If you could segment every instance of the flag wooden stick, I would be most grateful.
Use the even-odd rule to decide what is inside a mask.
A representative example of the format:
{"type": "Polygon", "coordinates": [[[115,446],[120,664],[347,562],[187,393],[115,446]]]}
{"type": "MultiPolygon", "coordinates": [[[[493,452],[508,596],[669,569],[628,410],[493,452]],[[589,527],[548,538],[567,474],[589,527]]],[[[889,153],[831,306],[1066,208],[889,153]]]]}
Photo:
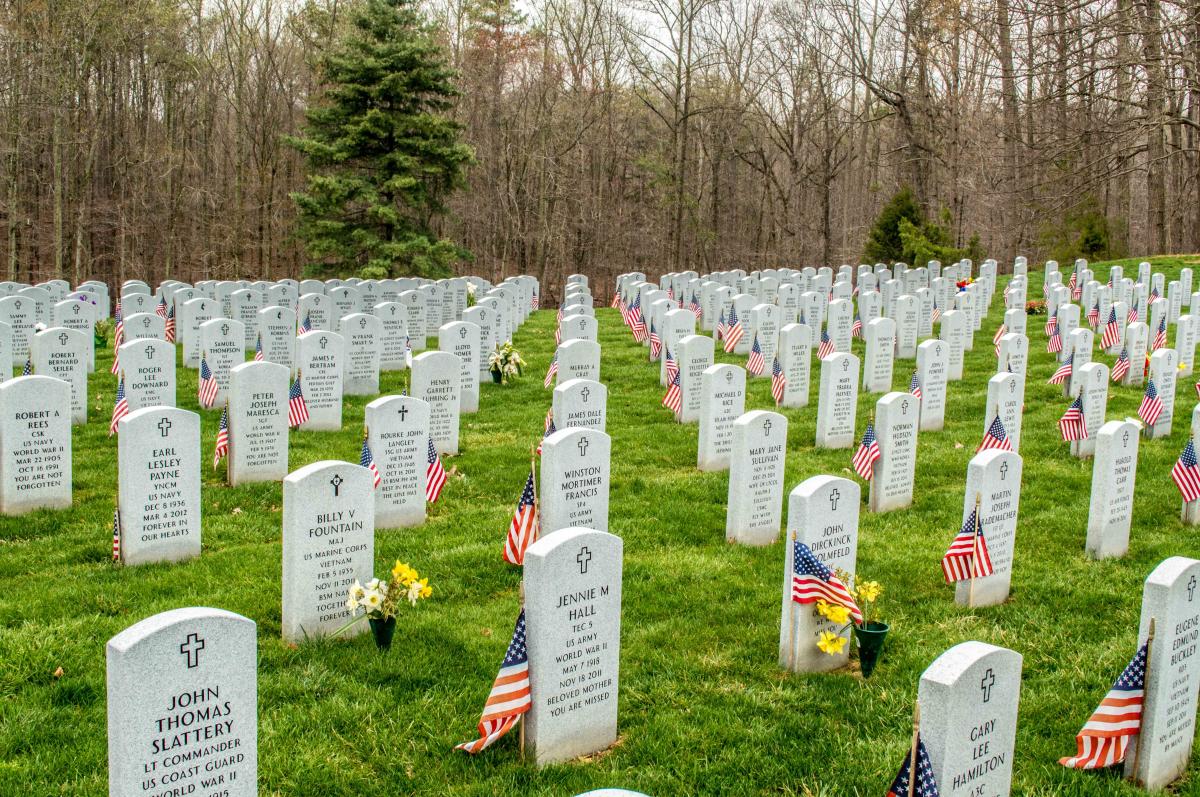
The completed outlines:
{"type": "MultiPolygon", "coordinates": [[[[1151,656],[1155,634],[1156,619],[1151,617],[1149,623],[1146,644],[1147,651],[1144,678],[1144,694],[1149,692],[1150,678],[1151,656]]],[[[1140,763],[1142,749],[1141,738],[1141,731],[1146,726],[1142,724],[1135,742],[1134,762],[1131,779],[1135,784],[1139,782],[1139,776],[1138,771],[1140,763]]],[[[1142,708],[1144,716],[1145,708],[1144,704],[1142,708]]]]}
{"type": "Polygon", "coordinates": [[[973,595],[975,580],[975,576],[978,553],[978,535],[980,523],[979,515],[981,506],[981,493],[977,492],[975,504],[975,509],[974,516],[975,520],[972,531],[973,535],[973,539],[971,565],[969,576],[968,607],[973,607],[973,595]]]}
{"type": "Polygon", "coordinates": [[[915,785],[917,778],[917,765],[919,734],[920,716],[920,710],[919,699],[914,704],[909,770],[910,775],[909,780],[910,786],[909,791],[910,795],[915,793],[915,785]]]}

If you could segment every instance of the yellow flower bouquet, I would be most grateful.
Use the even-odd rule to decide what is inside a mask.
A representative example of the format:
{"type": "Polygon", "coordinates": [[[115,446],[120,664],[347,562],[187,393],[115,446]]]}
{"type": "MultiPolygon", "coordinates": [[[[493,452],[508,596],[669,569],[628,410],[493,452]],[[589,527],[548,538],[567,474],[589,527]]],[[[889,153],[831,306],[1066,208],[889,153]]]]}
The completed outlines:
{"type": "Polygon", "coordinates": [[[839,571],[837,574],[844,584],[854,584],[850,591],[863,616],[862,622],[853,622],[849,607],[820,600],[815,604],[818,614],[840,629],[836,631],[821,631],[816,644],[822,652],[832,656],[842,653],[849,640],[848,633],[853,627],[859,653],[860,665],[864,677],[869,677],[873,671],[889,628],[888,624],[876,619],[871,619],[877,602],[883,593],[883,586],[878,581],[862,581],[855,583],[851,575],[839,571]]]}
{"type": "Polygon", "coordinates": [[[372,578],[365,585],[356,580],[349,589],[345,606],[352,615],[352,619],[340,629],[339,633],[365,618],[369,621],[377,646],[384,650],[389,648],[394,634],[396,617],[406,601],[411,607],[433,595],[427,578],[421,578],[418,572],[407,564],[397,560],[387,581],[372,578]]]}

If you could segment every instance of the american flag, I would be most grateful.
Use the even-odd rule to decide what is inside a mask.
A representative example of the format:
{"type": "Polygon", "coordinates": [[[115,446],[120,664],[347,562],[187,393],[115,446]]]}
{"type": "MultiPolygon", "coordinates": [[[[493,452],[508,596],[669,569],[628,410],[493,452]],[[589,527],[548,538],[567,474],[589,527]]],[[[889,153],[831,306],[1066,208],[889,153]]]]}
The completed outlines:
{"type": "Polygon", "coordinates": [[[1184,501],[1191,502],[1200,498],[1200,469],[1193,440],[1190,437],[1183,451],[1171,470],[1171,477],[1182,495],[1184,501]]]}
{"type": "Polygon", "coordinates": [[[1108,767],[1123,761],[1131,738],[1140,734],[1148,653],[1148,644],[1143,644],[1096,709],[1076,736],[1077,752],[1076,756],[1063,758],[1058,762],[1063,766],[1080,769],[1094,769],[1108,767]]]}
{"type": "Polygon", "coordinates": [[[998,348],[1001,338],[1008,332],[1006,324],[1002,323],[997,329],[993,337],[993,344],[998,348]]]}
{"type": "Polygon", "coordinates": [[[558,370],[557,349],[553,356],[544,380],[544,388],[549,388],[554,383],[558,370]]]}
{"type": "Polygon", "coordinates": [[[939,307],[935,297],[933,304],[931,314],[931,323],[937,323],[940,319],[941,315],[941,311],[939,307]]]}
{"type": "MultiPolygon", "coordinates": [[[[610,304],[610,308],[619,308],[621,300],[619,289],[615,289],[610,304]]],[[[535,294],[534,299],[534,309],[537,309],[537,298],[535,294]]]]}
{"type": "Polygon", "coordinates": [[[673,357],[669,348],[667,348],[665,362],[664,361],[665,377],[668,383],[674,379],[678,374],[678,365],[673,357]]]}
{"type": "Polygon", "coordinates": [[[1078,277],[1077,272],[1073,271],[1069,278],[1068,287],[1072,292],[1073,296],[1078,286],[1078,277]]]}
{"type": "Polygon", "coordinates": [[[1113,382],[1118,383],[1123,379],[1130,369],[1130,358],[1127,347],[1123,347],[1119,356],[1112,369],[1111,378],[1113,382]]]}
{"type": "Polygon", "coordinates": [[[1044,327],[1044,333],[1048,336],[1052,336],[1057,325],[1057,309],[1048,319],[1044,327]]]}
{"type": "Polygon", "coordinates": [[[215,470],[217,468],[222,458],[228,454],[229,448],[229,430],[228,403],[224,408],[220,419],[218,431],[215,444],[213,466],[215,470]]]}
{"type": "Polygon", "coordinates": [[[910,380],[909,392],[917,398],[922,398],[923,394],[919,377],[919,371],[914,370],[910,380]]]}
{"type": "Polygon", "coordinates": [[[820,600],[847,608],[855,622],[861,623],[863,619],[861,610],[854,600],[848,588],[834,572],[820,561],[804,543],[794,539],[793,544],[793,566],[791,595],[792,601],[801,604],[813,604],[820,600]]]}
{"type": "Polygon", "coordinates": [[[833,354],[835,349],[834,345],[826,329],[822,329],[818,352],[818,358],[823,359],[833,354]]]}
{"type": "Polygon", "coordinates": [[[427,483],[426,494],[428,503],[432,503],[437,501],[447,481],[447,475],[436,450],[432,438],[428,438],[427,452],[427,483]]]}
{"type": "Polygon", "coordinates": [[[202,356],[199,375],[198,400],[201,406],[207,410],[214,406],[219,388],[217,381],[206,360],[206,352],[202,356]]]}
{"type": "Polygon", "coordinates": [[[668,286],[667,295],[668,300],[674,301],[675,297],[674,290],[673,286],[668,286]]]}
{"type": "Polygon", "coordinates": [[[976,453],[986,450],[995,449],[1006,451],[1012,451],[1012,446],[1004,426],[998,414],[997,414],[987,430],[976,450],[976,453]]]}
{"type": "Polygon", "coordinates": [[[164,339],[169,343],[174,343],[176,339],[176,329],[175,308],[173,303],[167,313],[164,328],[164,339]]]}
{"type": "Polygon", "coordinates": [[[777,353],[773,359],[772,374],[771,392],[777,407],[781,404],[785,394],[787,383],[786,377],[780,363],[777,353]]]}
{"type": "MultiPolygon", "coordinates": [[[[678,416],[681,411],[682,405],[682,399],[679,370],[675,367],[673,376],[668,376],[668,388],[662,400],[662,406],[669,408],[678,416]]],[[[671,355],[668,348],[667,357],[668,366],[672,363],[671,355]]]]}
{"type": "Polygon", "coordinates": [[[540,295],[536,292],[532,294],[531,301],[531,309],[535,311],[540,308],[540,295]]]}
{"type": "Polygon", "coordinates": [[[649,329],[649,359],[654,362],[660,356],[662,348],[662,342],[652,319],[649,329]]]}
{"type": "Polygon", "coordinates": [[[1065,362],[1061,364],[1048,381],[1048,384],[1062,384],[1070,380],[1073,369],[1073,362],[1074,352],[1072,351],[1065,362]]]}
{"type": "Polygon", "coordinates": [[[1121,335],[1121,331],[1118,324],[1114,307],[1110,307],[1110,313],[1102,334],[1101,347],[1107,349],[1113,346],[1120,341],[1121,335]]]}
{"type": "Polygon", "coordinates": [[[162,296],[156,308],[156,315],[165,319],[167,315],[167,304],[165,296],[162,296]]]}
{"type": "Polygon", "coordinates": [[[719,341],[723,339],[726,331],[726,321],[723,307],[722,309],[714,330],[714,340],[719,341]]]}
{"type": "Polygon", "coordinates": [[[1062,439],[1067,442],[1085,440],[1088,436],[1085,416],[1083,410],[1082,399],[1081,395],[1075,398],[1058,423],[1062,439]]]}
{"type": "Polygon", "coordinates": [[[632,303],[629,313],[630,319],[630,327],[635,341],[639,343],[643,342],[646,338],[647,331],[645,321],[641,310],[640,295],[632,303]]]}
{"type": "Polygon", "coordinates": [[[31,358],[27,357],[27,358],[22,369],[22,376],[29,376],[33,374],[33,368],[31,358]]]}
{"type": "Polygon", "coordinates": [[[521,610],[513,635],[484,707],[478,726],[480,738],[458,745],[454,748],[472,754],[483,751],[513,728],[532,704],[526,643],[525,611],[521,610]]]}
{"type": "Polygon", "coordinates": [[[1160,297],[1160,293],[1156,285],[1152,287],[1149,294],[1148,305],[1152,304],[1156,300],[1160,297]]]}
{"type": "Polygon", "coordinates": [[[514,514],[511,520],[503,550],[503,557],[505,561],[518,566],[522,565],[525,551],[537,536],[539,519],[535,495],[533,468],[531,468],[514,514]]]}
{"type": "Polygon", "coordinates": [[[939,791],[930,758],[924,742],[918,736],[917,749],[917,761],[915,783],[913,783],[911,760],[912,756],[911,750],[906,753],[903,763],[890,788],[887,797],[939,797],[939,791]]]}
{"type": "Polygon", "coordinates": [[[299,327],[299,333],[302,334],[312,331],[313,327],[311,320],[310,314],[306,313],[299,327]]]}
{"type": "Polygon", "coordinates": [[[296,428],[309,419],[309,413],[302,389],[300,372],[298,371],[295,379],[291,384],[289,391],[288,412],[288,423],[290,428],[296,428]]]}
{"type": "Polygon", "coordinates": [[[861,478],[868,481],[872,480],[874,463],[881,458],[881,454],[874,428],[873,423],[869,421],[865,430],[859,446],[852,459],[852,467],[861,478]]]}
{"type": "Polygon", "coordinates": [[[259,362],[264,361],[265,358],[262,346],[262,337],[261,332],[257,334],[256,347],[254,357],[254,361],[259,362]]]}
{"type": "Polygon", "coordinates": [[[962,580],[985,577],[991,575],[994,571],[983,530],[978,518],[978,508],[972,510],[941,561],[946,583],[952,583],[962,580]]]}
{"type": "Polygon", "coordinates": [[[130,410],[126,396],[123,372],[119,379],[110,423],[109,432],[110,437],[117,432],[119,421],[124,417],[129,414],[130,410]]]}
{"type": "Polygon", "coordinates": [[[1143,398],[1138,410],[1138,417],[1149,426],[1154,426],[1165,409],[1153,379],[1150,379],[1147,383],[1143,398]]]}
{"type": "Polygon", "coordinates": [[[1094,328],[1099,324],[1099,302],[1097,301],[1087,315],[1087,319],[1090,325],[1094,328]]]}
{"type": "Polygon", "coordinates": [[[562,332],[561,328],[561,324],[556,327],[555,334],[555,341],[556,345],[561,344],[561,336],[562,332]]]}
{"type": "Polygon", "coordinates": [[[1164,313],[1156,332],[1151,351],[1156,351],[1167,346],[1166,317],[1164,313]]]}
{"type": "Polygon", "coordinates": [[[729,317],[724,334],[725,345],[724,349],[726,353],[732,353],[738,343],[744,335],[745,331],[741,321],[736,312],[736,308],[731,305],[729,317]]]}
{"type": "Polygon", "coordinates": [[[121,554],[120,535],[120,514],[118,505],[114,510],[112,534],[112,558],[114,562],[119,562],[121,554]]]}
{"type": "Polygon", "coordinates": [[[1136,295],[1132,304],[1127,314],[1127,324],[1133,323],[1139,320],[1138,301],[1136,295]]]}
{"type": "Polygon", "coordinates": [[[545,423],[544,433],[542,439],[537,446],[536,453],[538,456],[542,456],[542,449],[545,439],[557,431],[553,418],[552,409],[547,412],[545,423]]]}
{"type": "Polygon", "coordinates": [[[115,306],[114,317],[114,339],[113,346],[114,350],[118,348],[123,343],[124,331],[123,315],[120,300],[118,299],[115,306]]]}
{"type": "Polygon", "coordinates": [[[851,333],[853,338],[862,339],[863,337],[863,325],[860,314],[856,312],[852,326],[851,333]]]}
{"type": "Polygon", "coordinates": [[[1061,353],[1062,349],[1062,339],[1057,321],[1056,319],[1048,341],[1046,349],[1047,353],[1061,353]]]}
{"type": "Polygon", "coordinates": [[[689,307],[689,308],[696,318],[700,320],[702,313],[702,308],[698,296],[693,292],[689,307]]]}
{"type": "Polygon", "coordinates": [[[756,333],[753,339],[751,348],[746,367],[749,373],[756,376],[762,374],[765,368],[765,364],[759,340],[756,333]]]}
{"type": "Polygon", "coordinates": [[[369,445],[369,432],[364,428],[364,436],[360,454],[360,466],[369,469],[373,478],[373,488],[377,489],[382,480],[379,468],[376,463],[369,445]]]}

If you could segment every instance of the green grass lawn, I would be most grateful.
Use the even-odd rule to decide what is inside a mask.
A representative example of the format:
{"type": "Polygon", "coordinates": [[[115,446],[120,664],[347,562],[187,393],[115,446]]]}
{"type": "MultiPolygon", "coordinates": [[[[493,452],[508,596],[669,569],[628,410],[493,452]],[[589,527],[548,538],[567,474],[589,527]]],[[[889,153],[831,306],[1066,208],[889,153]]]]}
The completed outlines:
{"type": "MultiPolygon", "coordinates": [[[[451,748],[475,736],[475,725],[517,614],[520,571],[502,562],[500,547],[551,397],[540,382],[553,351],[553,310],[536,312],[516,336],[532,372],[512,386],[482,385],[481,412],[462,417],[461,455],[444,461],[455,472],[424,527],[376,534],[377,574],[401,558],[432,578],[434,598],[400,619],[395,647],[381,656],[368,638],[291,647],[280,641],[281,485],[225,486],[218,472],[204,468],[202,556],[184,564],[121,568],[110,563],[111,520],[116,488],[116,443],[105,436],[115,386],[103,350],[90,381],[90,424],[74,430],[74,504],[71,510],[0,519],[0,795],[106,795],[105,643],[117,632],[157,612],[185,606],[213,606],[244,614],[259,627],[259,782],[261,795],[568,795],[603,786],[621,786],[661,797],[691,794],[882,795],[908,747],[919,674],[946,648],[973,639],[1013,648],[1025,657],[1012,793],[1028,795],[1116,795],[1137,793],[1114,773],[1082,773],[1057,766],[1058,757],[1075,753],[1074,735],[1134,652],[1143,581],[1157,563],[1172,555],[1200,557],[1200,531],[1180,525],[1178,493],[1167,476],[1188,435],[1194,380],[1180,380],[1173,435],[1142,443],[1130,551],[1124,559],[1093,563],[1083,554],[1093,461],[1071,458],[1055,423],[1067,406],[1058,387],[1045,384],[1053,369],[1038,318],[1030,319],[1031,351],[1021,452],[1025,463],[1011,598],[1005,605],[973,611],[956,606],[938,561],[959,526],[966,466],[983,431],[987,379],[995,372],[990,338],[1003,313],[999,291],[959,382],[950,384],[945,431],[920,434],[914,506],[884,515],[862,513],[857,572],[886,585],[880,611],[893,627],[883,659],[870,681],[850,672],[789,676],[776,665],[783,546],[734,547],[724,541],[727,474],[695,470],[697,426],[675,424],[659,404],[658,367],[649,367],[612,309],[597,310],[613,447],[610,530],[626,541],[618,744],[592,759],[537,770],[519,761],[515,732],[473,759],[451,748]]],[[[850,452],[813,448],[818,371],[814,365],[810,407],[784,411],[790,420],[786,489],[815,474],[849,475],[850,452]]],[[[290,470],[323,458],[358,459],[365,399],[347,398],[341,433],[292,432],[290,470]]],[[[1109,419],[1135,415],[1142,388],[1110,388],[1109,419]]],[[[180,406],[195,410],[196,373],[179,369],[180,406]]],[[[768,378],[750,384],[747,409],[772,407],[768,378]]],[[[204,412],[201,462],[210,456],[219,414],[204,412]]],[[[1157,258],[1155,267],[1173,276],[1182,265],[1200,266],[1195,257],[1157,258]]],[[[905,391],[915,361],[897,361],[893,387],[905,391]]],[[[880,395],[859,394],[859,431],[880,395]]],[[[1200,794],[1194,759],[1178,793],[1200,794]]],[[[399,393],[407,377],[384,375],[383,393],[399,393]]],[[[1041,272],[1031,274],[1030,298],[1039,296],[1041,272]]]]}

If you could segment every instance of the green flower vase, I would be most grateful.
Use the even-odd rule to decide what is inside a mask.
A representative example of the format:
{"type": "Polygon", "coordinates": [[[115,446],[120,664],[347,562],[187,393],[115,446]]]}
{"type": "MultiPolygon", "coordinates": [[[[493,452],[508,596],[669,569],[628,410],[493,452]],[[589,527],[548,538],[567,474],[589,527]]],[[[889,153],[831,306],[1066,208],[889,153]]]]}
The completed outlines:
{"type": "Polygon", "coordinates": [[[369,622],[378,650],[385,651],[389,650],[392,643],[396,625],[396,616],[383,619],[370,618],[369,622]]]}
{"type": "Polygon", "coordinates": [[[855,637],[858,650],[861,670],[863,678],[869,678],[873,672],[875,668],[884,645],[885,640],[890,628],[889,624],[871,621],[855,628],[855,637]]]}

